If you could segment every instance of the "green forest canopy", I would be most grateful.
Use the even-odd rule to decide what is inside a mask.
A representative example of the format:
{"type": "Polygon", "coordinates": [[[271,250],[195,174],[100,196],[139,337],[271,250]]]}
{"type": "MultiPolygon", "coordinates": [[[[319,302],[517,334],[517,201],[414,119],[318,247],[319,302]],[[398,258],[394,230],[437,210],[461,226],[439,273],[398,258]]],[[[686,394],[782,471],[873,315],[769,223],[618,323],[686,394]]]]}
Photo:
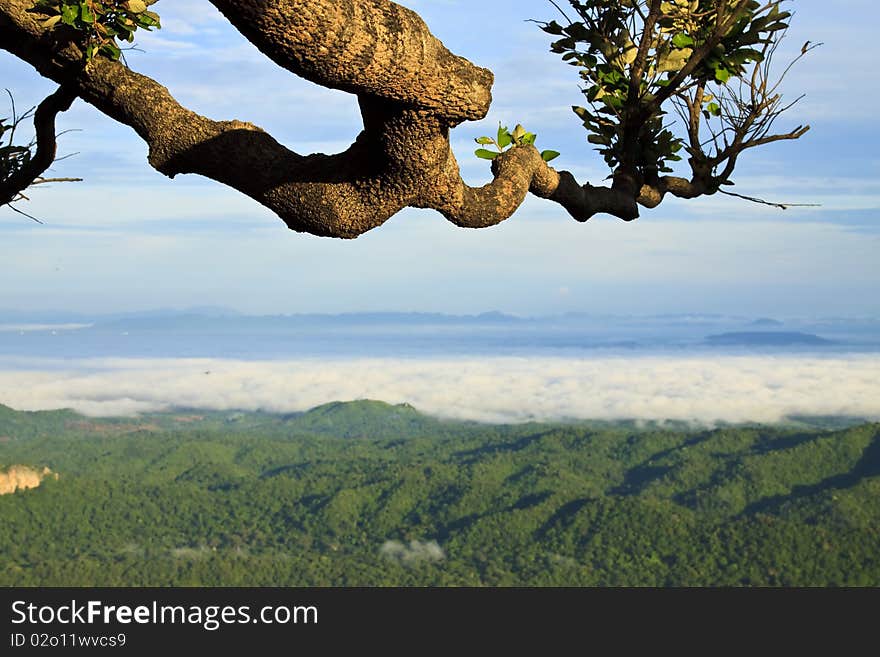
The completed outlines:
{"type": "Polygon", "coordinates": [[[39,488],[0,497],[0,585],[67,585],[880,585],[880,424],[865,424],[837,430],[757,426],[694,430],[587,424],[536,424],[497,426],[435,420],[406,405],[357,402],[329,405],[295,416],[242,413],[172,413],[95,421],[67,411],[25,414],[0,407],[0,463],[51,467],[61,478],[45,480],[39,488]]]}

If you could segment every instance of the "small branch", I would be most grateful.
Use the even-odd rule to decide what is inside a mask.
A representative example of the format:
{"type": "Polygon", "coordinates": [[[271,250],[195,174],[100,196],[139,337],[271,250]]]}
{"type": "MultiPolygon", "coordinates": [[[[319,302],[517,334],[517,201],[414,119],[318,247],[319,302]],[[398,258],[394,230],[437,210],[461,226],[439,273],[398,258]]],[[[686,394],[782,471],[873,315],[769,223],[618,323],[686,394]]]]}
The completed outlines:
{"type": "Polygon", "coordinates": [[[39,224],[43,225],[44,222],[31,215],[27,213],[22,211],[10,204],[7,204],[7,207],[13,211],[26,217],[30,219],[39,224]]]}
{"type": "Polygon", "coordinates": [[[0,206],[8,204],[16,200],[19,194],[37,181],[54,161],[57,150],[55,124],[56,115],[69,109],[76,96],[73,91],[62,85],[59,89],[42,101],[34,113],[34,121],[36,150],[28,163],[0,184],[0,206]]]}
{"type": "Polygon", "coordinates": [[[554,0],[549,0],[550,4],[554,6],[570,25],[573,24],[571,20],[554,0]]]}
{"type": "Polygon", "coordinates": [[[42,177],[35,180],[31,183],[31,186],[50,183],[65,182],[81,182],[84,180],[81,178],[66,177],[46,178],[42,178],[42,177]]]}
{"type": "Polygon", "coordinates": [[[649,12],[644,23],[642,36],[635,59],[631,65],[629,97],[628,101],[633,107],[637,106],[649,51],[654,41],[654,29],[661,16],[661,2],[657,0],[651,0],[649,12]]]}
{"type": "Polygon", "coordinates": [[[766,205],[784,210],[795,207],[821,207],[821,204],[782,203],[772,202],[761,199],[719,189],[718,191],[723,194],[739,198],[754,203],[766,205]]]}

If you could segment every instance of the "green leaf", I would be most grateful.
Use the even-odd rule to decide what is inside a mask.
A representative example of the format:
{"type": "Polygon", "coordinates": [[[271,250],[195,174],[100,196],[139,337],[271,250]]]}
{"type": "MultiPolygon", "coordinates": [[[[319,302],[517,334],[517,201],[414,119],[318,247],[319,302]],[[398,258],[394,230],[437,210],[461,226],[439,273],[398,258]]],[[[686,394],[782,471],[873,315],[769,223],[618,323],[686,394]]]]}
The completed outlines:
{"type": "Polygon", "coordinates": [[[73,5],[63,5],[62,9],[61,18],[62,23],[73,27],[79,14],[79,11],[77,7],[73,5]]]}
{"type": "Polygon", "coordinates": [[[545,162],[549,162],[560,156],[559,152],[552,150],[545,150],[540,153],[542,158],[545,162]]]}
{"type": "Polygon", "coordinates": [[[496,142],[500,149],[504,149],[512,143],[512,137],[509,132],[507,127],[502,126],[499,122],[499,125],[496,142]]]}
{"type": "Polygon", "coordinates": [[[495,141],[491,138],[487,136],[483,136],[478,138],[477,139],[476,137],[475,142],[482,145],[490,145],[495,143],[495,141]]]}
{"type": "Polygon", "coordinates": [[[118,61],[121,55],[121,51],[119,47],[112,41],[108,41],[102,45],[99,52],[103,54],[109,58],[113,61],[118,61]]]}
{"type": "Polygon", "coordinates": [[[129,11],[133,13],[138,14],[142,13],[147,10],[147,4],[142,0],[129,0],[126,4],[129,11]]]}
{"type": "Polygon", "coordinates": [[[724,84],[730,79],[731,75],[730,71],[726,68],[720,65],[715,71],[715,79],[720,83],[724,84]]]}
{"type": "Polygon", "coordinates": [[[673,37],[672,41],[672,45],[676,48],[680,49],[689,47],[694,45],[695,42],[693,38],[683,33],[678,33],[673,37]]]}
{"type": "Polygon", "coordinates": [[[479,158],[489,160],[493,160],[497,158],[500,154],[499,152],[491,151],[484,149],[477,149],[474,154],[479,158]]]}
{"type": "Polygon", "coordinates": [[[83,23],[90,24],[94,23],[96,18],[94,14],[88,4],[84,3],[80,5],[80,18],[83,23]]]}
{"type": "Polygon", "coordinates": [[[159,15],[151,11],[147,11],[136,16],[135,19],[138,25],[147,29],[152,27],[161,28],[159,15]]]}
{"type": "Polygon", "coordinates": [[[546,32],[553,35],[563,35],[563,29],[561,25],[554,20],[548,23],[541,25],[541,29],[546,32]]]}

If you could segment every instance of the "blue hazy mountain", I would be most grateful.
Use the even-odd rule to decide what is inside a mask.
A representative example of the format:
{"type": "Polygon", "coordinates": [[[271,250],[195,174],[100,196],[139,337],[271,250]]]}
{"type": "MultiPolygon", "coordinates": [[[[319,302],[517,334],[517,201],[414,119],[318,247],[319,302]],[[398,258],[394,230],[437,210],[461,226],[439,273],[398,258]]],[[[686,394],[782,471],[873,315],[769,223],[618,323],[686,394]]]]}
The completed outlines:
{"type": "Polygon", "coordinates": [[[764,317],[753,320],[750,325],[755,327],[768,328],[772,327],[773,328],[780,327],[784,326],[784,322],[771,318],[764,317]]]}
{"type": "Polygon", "coordinates": [[[753,331],[749,332],[732,332],[707,336],[706,341],[712,345],[721,346],[758,346],[762,347],[775,346],[781,347],[802,345],[815,347],[824,346],[832,346],[834,342],[813,334],[797,332],[773,331],[753,331]]]}
{"type": "Polygon", "coordinates": [[[0,313],[0,356],[54,358],[129,357],[180,357],[281,359],[295,357],[509,355],[588,355],[599,352],[710,350],[727,348],[828,349],[877,352],[880,348],[880,320],[871,318],[785,320],[783,331],[774,319],[696,313],[652,316],[612,316],[581,313],[536,317],[520,317],[496,311],[469,315],[409,312],[388,312],[254,316],[241,314],[229,309],[208,307],[177,310],[157,310],[98,316],[56,313],[0,313]]]}

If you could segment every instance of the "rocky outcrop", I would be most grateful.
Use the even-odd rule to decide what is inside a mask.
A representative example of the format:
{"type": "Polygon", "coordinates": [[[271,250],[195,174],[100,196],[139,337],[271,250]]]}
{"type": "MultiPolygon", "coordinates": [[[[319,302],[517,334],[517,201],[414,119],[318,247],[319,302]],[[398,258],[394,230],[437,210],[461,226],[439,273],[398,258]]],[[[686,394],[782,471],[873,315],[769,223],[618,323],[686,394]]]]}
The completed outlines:
{"type": "Polygon", "coordinates": [[[0,495],[10,494],[15,492],[39,487],[44,479],[51,476],[57,480],[59,476],[57,473],[53,473],[47,466],[41,470],[37,470],[28,466],[20,465],[12,465],[4,472],[0,472],[0,495]]]}

